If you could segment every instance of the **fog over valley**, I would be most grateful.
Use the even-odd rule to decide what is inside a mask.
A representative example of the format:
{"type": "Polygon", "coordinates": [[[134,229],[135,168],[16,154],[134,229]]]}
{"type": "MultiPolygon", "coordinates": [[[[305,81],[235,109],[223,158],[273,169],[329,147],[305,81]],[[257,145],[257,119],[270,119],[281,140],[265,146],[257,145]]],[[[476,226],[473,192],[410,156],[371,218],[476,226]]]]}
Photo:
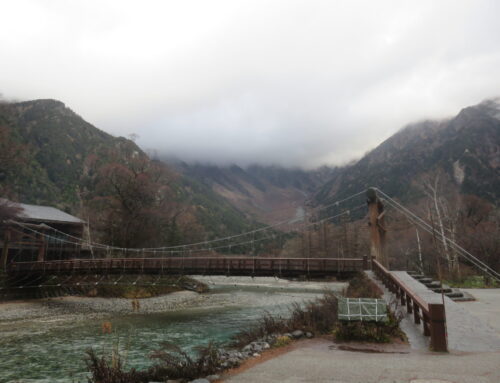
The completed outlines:
{"type": "Polygon", "coordinates": [[[3,6],[0,28],[0,91],[6,100],[58,99],[100,129],[118,136],[138,135],[137,143],[144,149],[191,162],[207,162],[222,165],[272,164],[310,168],[324,164],[337,165],[360,157],[409,122],[429,118],[437,119],[456,115],[461,108],[498,95],[500,82],[500,3],[493,1],[421,1],[417,2],[287,1],[218,1],[148,2],[148,7],[137,1],[80,2],[20,0],[3,6]]]}

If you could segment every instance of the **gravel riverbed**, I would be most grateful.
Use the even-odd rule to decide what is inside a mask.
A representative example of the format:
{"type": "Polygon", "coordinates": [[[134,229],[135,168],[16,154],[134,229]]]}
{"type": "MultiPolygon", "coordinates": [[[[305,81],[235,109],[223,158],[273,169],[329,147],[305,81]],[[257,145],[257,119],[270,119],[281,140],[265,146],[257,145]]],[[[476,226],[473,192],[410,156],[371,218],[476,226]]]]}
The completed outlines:
{"type": "MultiPolygon", "coordinates": [[[[62,322],[83,319],[91,317],[98,318],[119,314],[123,315],[134,314],[134,308],[130,299],[120,298],[110,298],[71,296],[33,300],[0,302],[0,328],[2,323],[20,320],[30,320],[44,318],[48,321],[62,322]]],[[[136,311],[142,314],[157,313],[194,308],[210,309],[216,307],[239,305],[245,303],[230,294],[201,294],[190,291],[180,291],[157,297],[138,299],[140,308],[136,311]]],[[[228,277],[220,276],[214,277],[196,276],[194,277],[212,287],[245,287],[293,291],[295,289],[317,291],[329,289],[340,290],[344,287],[345,283],[317,282],[304,282],[292,281],[270,277],[228,277]]]]}
{"type": "MultiPolygon", "coordinates": [[[[133,308],[130,299],[118,298],[109,298],[70,296],[63,297],[22,301],[16,301],[0,303],[0,321],[26,319],[35,319],[45,317],[57,317],[86,315],[126,314],[133,313],[133,308]]],[[[140,311],[143,313],[152,313],[180,309],[188,306],[193,307],[207,303],[208,295],[204,295],[189,291],[181,291],[172,293],[167,295],[144,299],[139,299],[140,305],[140,311]]]]}

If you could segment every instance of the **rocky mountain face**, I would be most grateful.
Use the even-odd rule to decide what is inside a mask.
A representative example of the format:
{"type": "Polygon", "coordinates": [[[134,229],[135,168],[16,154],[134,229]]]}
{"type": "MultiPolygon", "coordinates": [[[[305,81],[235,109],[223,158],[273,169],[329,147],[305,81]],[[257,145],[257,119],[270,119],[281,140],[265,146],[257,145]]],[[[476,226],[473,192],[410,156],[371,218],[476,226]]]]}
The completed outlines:
{"type": "Polygon", "coordinates": [[[321,186],[335,174],[336,168],[323,167],[312,171],[307,171],[300,169],[290,169],[274,166],[251,166],[244,168],[235,165],[223,167],[213,165],[177,163],[176,167],[182,174],[201,183],[228,201],[239,210],[243,211],[261,222],[270,223],[302,216],[304,207],[309,199],[315,192],[321,186]]]}
{"type": "Polygon", "coordinates": [[[377,186],[388,194],[404,201],[410,201],[422,195],[422,183],[440,174],[441,180],[460,193],[476,195],[497,205],[500,200],[500,99],[494,99],[463,109],[455,117],[440,121],[424,121],[409,125],[385,141],[354,164],[341,169],[317,191],[313,199],[316,204],[327,204],[371,186],[377,186]]]}

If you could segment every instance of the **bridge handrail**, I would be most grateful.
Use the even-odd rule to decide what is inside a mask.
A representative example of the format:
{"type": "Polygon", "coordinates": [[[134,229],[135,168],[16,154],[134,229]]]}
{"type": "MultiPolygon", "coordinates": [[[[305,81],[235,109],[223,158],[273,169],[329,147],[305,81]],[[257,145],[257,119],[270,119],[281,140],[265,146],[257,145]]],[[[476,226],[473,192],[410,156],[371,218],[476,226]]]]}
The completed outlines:
{"type": "Polygon", "coordinates": [[[392,273],[379,262],[373,259],[372,263],[375,274],[381,279],[385,286],[399,298],[402,305],[406,305],[407,310],[409,314],[413,313],[414,317],[414,322],[418,324],[423,321],[424,335],[431,337],[431,346],[434,351],[447,351],[446,324],[445,308],[443,303],[432,303],[428,302],[416,292],[406,285],[402,280],[392,273]]]}
{"type": "Polygon", "coordinates": [[[230,270],[239,269],[265,270],[278,269],[309,272],[309,269],[319,271],[323,269],[330,271],[334,270],[343,271],[346,267],[352,271],[366,269],[367,258],[301,258],[269,257],[236,257],[185,257],[145,258],[76,258],[65,260],[26,261],[12,262],[7,265],[7,271],[12,272],[60,271],[94,269],[139,269],[164,267],[168,268],[193,269],[199,268],[200,270],[226,267],[230,270]]]}
{"type": "Polygon", "coordinates": [[[320,260],[345,261],[354,261],[361,262],[365,260],[364,258],[349,258],[351,257],[343,258],[321,257],[265,257],[255,256],[251,257],[231,256],[196,257],[182,257],[170,256],[168,257],[121,257],[99,258],[75,258],[59,260],[31,261],[14,261],[13,264],[34,263],[41,263],[60,262],[65,263],[79,261],[105,261],[109,262],[113,260],[147,260],[182,259],[201,259],[205,260],[212,259],[222,259],[247,260],[251,259],[264,260],[320,260]]]}

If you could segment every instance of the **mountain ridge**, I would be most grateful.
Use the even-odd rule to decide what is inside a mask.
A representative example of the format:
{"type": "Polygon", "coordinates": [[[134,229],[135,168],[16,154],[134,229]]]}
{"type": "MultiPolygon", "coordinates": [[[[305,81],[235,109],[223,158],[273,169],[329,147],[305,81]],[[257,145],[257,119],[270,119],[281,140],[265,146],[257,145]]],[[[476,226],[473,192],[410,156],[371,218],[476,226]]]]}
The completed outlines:
{"type": "Polygon", "coordinates": [[[438,121],[426,120],[408,125],[393,135],[369,152],[353,165],[341,168],[337,175],[320,188],[313,198],[315,204],[325,204],[371,186],[377,186],[390,195],[407,201],[421,194],[417,184],[422,182],[424,178],[438,172],[444,173],[460,194],[473,194],[497,204],[500,198],[500,104],[494,99],[484,101],[477,105],[464,108],[454,117],[438,121]]]}
{"type": "MultiPolygon", "coordinates": [[[[196,200],[200,206],[208,204],[215,216],[222,217],[214,211],[220,207],[234,217],[234,223],[246,219],[269,223],[295,217],[307,205],[325,205],[371,186],[378,186],[390,195],[407,201],[422,196],[417,184],[437,170],[443,173],[461,194],[473,194],[497,204],[500,197],[500,98],[494,98],[462,109],[456,116],[439,120],[424,120],[407,125],[355,162],[339,167],[324,166],[313,170],[275,166],[252,165],[244,167],[236,165],[219,166],[214,164],[188,163],[178,160],[158,158],[180,174],[179,195],[185,200],[196,200]]],[[[59,100],[44,99],[14,103],[0,103],[0,125],[7,125],[12,129],[17,140],[31,145],[32,155],[29,163],[18,187],[21,199],[29,203],[50,203],[70,211],[78,205],[82,185],[82,177],[87,171],[85,160],[90,154],[103,155],[102,150],[113,149],[119,153],[133,151],[146,155],[134,142],[122,137],[115,137],[91,125],[59,100]]]]}

